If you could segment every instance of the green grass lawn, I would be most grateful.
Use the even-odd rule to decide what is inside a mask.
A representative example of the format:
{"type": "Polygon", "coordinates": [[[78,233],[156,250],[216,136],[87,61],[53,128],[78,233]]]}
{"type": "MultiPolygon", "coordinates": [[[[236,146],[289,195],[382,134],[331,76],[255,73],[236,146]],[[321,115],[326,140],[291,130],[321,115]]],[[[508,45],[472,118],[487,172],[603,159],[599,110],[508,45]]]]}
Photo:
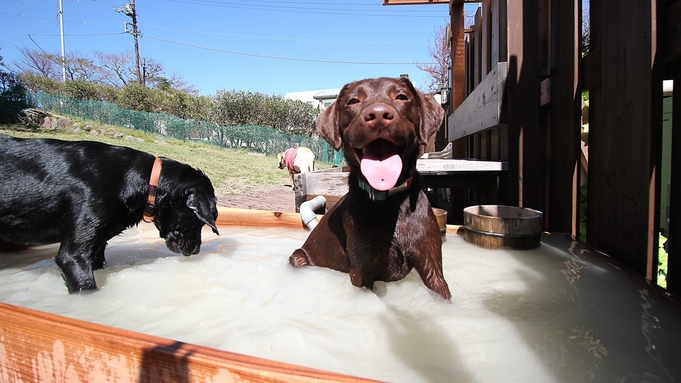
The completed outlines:
{"type": "MultiPolygon", "coordinates": [[[[109,144],[129,147],[159,156],[165,156],[184,163],[201,170],[210,178],[215,188],[222,193],[239,194],[253,187],[260,188],[291,184],[287,171],[279,169],[276,157],[242,150],[220,148],[214,145],[195,142],[182,141],[140,131],[118,127],[105,127],[104,133],[95,135],[87,131],[74,132],[61,129],[57,130],[40,128],[29,128],[25,125],[17,124],[11,125],[5,124],[0,126],[0,133],[17,137],[28,138],[52,138],[64,140],[87,140],[103,142],[109,144]],[[118,132],[130,137],[134,137],[142,141],[113,137],[112,132],[118,132]]],[[[316,167],[320,169],[329,168],[331,164],[317,162],[316,167]]]]}

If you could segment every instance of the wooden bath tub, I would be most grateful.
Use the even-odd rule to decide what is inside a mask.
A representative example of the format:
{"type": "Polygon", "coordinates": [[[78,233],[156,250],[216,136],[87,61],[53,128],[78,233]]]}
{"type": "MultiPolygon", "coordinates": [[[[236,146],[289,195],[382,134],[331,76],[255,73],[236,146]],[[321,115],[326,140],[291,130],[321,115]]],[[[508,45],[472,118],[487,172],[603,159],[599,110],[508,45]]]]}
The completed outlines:
{"type": "MultiPolygon", "coordinates": [[[[169,382],[315,382],[319,381],[342,382],[364,382],[369,380],[214,349],[88,322],[7,304],[0,302],[0,382],[169,382]]],[[[242,226],[303,228],[299,214],[220,208],[217,226],[238,225],[242,226]]]]}
{"type": "Polygon", "coordinates": [[[201,254],[186,258],[169,252],[151,224],[111,242],[107,252],[108,267],[95,273],[101,290],[85,296],[67,294],[50,254],[25,260],[23,252],[0,259],[0,323],[0,382],[68,381],[165,382],[307,382],[320,381],[359,382],[371,379],[395,382],[488,382],[511,381],[534,382],[577,382],[588,376],[594,381],[640,380],[673,381],[680,379],[681,308],[671,296],[635,276],[603,254],[595,253],[562,234],[542,233],[542,246],[533,250],[483,249],[464,241],[457,227],[447,226],[447,238],[443,245],[443,268],[452,293],[452,303],[436,299],[414,272],[398,282],[377,283],[374,291],[352,287],[347,274],[319,268],[292,269],[287,262],[288,255],[306,236],[299,214],[221,208],[219,218],[220,238],[206,230],[201,254]],[[159,287],[146,277],[160,276],[178,287],[159,287]],[[26,282],[11,279],[23,264],[28,266],[26,282]],[[264,233],[274,244],[249,238],[249,232],[264,233]],[[137,306],[117,306],[118,293],[137,306]],[[153,319],[160,317],[173,325],[162,330],[153,319]],[[93,318],[94,311],[110,316],[102,320],[93,318]],[[149,295],[159,303],[145,307],[149,295]],[[38,303],[25,304],[30,292],[38,303]],[[239,285],[247,287],[242,293],[233,291],[239,285]],[[209,268],[207,273],[196,272],[199,266],[209,268]],[[75,317],[74,309],[86,310],[75,317]],[[196,299],[209,302],[198,306],[196,299]]]}

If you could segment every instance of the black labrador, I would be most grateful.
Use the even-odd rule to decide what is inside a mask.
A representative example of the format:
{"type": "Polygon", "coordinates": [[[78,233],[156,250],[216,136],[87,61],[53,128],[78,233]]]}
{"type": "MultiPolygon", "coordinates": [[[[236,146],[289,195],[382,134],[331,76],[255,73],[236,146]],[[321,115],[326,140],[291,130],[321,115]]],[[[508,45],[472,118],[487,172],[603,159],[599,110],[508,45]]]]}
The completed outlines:
{"type": "Polygon", "coordinates": [[[219,235],[215,222],[218,216],[213,186],[205,174],[183,163],[129,148],[88,141],[64,141],[52,139],[22,139],[0,134],[0,239],[11,243],[32,244],[61,243],[55,261],[61,270],[70,293],[97,288],[93,271],[105,267],[104,251],[108,240],[137,223],[145,216],[153,222],[170,250],[186,256],[200,252],[202,226],[207,224],[219,235]]]}
{"type": "Polygon", "coordinates": [[[404,278],[412,269],[416,269],[426,286],[448,301],[452,297],[442,269],[441,234],[430,204],[422,190],[422,182],[415,166],[422,146],[439,128],[444,116],[443,108],[433,99],[419,92],[408,79],[378,78],[352,82],[342,88],[335,103],[317,118],[317,131],[337,150],[342,149],[350,170],[348,180],[349,192],[326,213],[300,249],[295,250],[288,260],[295,267],[310,265],[321,266],[349,273],[353,286],[373,288],[374,281],[394,281],[404,278]]]}

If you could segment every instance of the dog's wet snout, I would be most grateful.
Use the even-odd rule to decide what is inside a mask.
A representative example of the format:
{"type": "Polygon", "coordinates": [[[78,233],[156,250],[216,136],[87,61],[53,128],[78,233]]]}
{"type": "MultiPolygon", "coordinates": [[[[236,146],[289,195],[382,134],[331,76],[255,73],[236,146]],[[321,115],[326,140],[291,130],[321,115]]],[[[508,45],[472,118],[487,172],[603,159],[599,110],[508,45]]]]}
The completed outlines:
{"type": "Polygon", "coordinates": [[[363,115],[365,123],[369,128],[376,129],[383,129],[391,126],[394,119],[394,109],[388,105],[384,103],[375,103],[368,107],[364,110],[363,115]]]}
{"type": "Polygon", "coordinates": [[[182,251],[182,252],[184,256],[188,256],[192,255],[197,254],[200,252],[200,245],[195,245],[194,247],[190,246],[186,249],[182,251]]]}

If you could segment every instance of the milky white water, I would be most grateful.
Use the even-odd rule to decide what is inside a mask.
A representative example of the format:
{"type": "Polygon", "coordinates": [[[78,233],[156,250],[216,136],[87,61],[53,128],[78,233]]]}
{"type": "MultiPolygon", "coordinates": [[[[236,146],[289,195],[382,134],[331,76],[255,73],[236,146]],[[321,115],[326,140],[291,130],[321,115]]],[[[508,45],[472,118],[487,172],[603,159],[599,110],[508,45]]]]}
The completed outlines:
{"type": "Polygon", "coordinates": [[[201,254],[187,257],[169,252],[151,224],[143,224],[110,241],[106,254],[108,268],[95,272],[99,291],[85,295],[69,295],[53,259],[57,244],[0,255],[0,301],[98,323],[244,354],[368,378],[397,382],[503,382],[664,381],[681,380],[681,311],[662,297],[617,270],[601,257],[588,252],[564,236],[544,236],[541,248],[529,251],[488,250],[475,247],[456,235],[448,235],[443,247],[445,276],[452,292],[452,303],[446,303],[428,290],[414,271],[401,282],[378,283],[374,292],[353,287],[347,274],[315,267],[295,269],[288,265],[288,255],[302,244],[308,233],[301,230],[262,228],[220,227],[220,238],[205,229],[201,254]]]}

